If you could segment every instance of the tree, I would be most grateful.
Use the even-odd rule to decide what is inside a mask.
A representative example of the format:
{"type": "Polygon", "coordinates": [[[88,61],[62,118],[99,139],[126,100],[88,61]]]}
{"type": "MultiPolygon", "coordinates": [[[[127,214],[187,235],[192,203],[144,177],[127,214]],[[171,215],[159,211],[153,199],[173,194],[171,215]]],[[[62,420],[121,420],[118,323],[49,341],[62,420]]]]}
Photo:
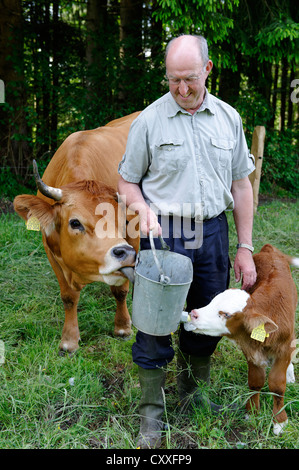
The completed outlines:
{"type": "MultiPolygon", "coordinates": [[[[299,140],[295,132],[298,107],[289,99],[299,60],[297,43],[299,35],[298,10],[292,0],[241,0],[145,0],[77,0],[73,3],[62,0],[0,0],[0,80],[5,81],[6,103],[0,105],[0,152],[4,167],[13,169],[18,178],[27,182],[33,157],[38,159],[41,173],[56,149],[69,134],[80,129],[98,127],[113,119],[143,108],[163,94],[167,89],[164,79],[164,50],[169,39],[181,33],[202,34],[207,38],[214,66],[206,85],[212,93],[236,107],[241,114],[249,144],[254,125],[267,125],[266,145],[270,142],[269,151],[273,152],[280,142],[276,135],[270,136],[269,132],[279,132],[290,156],[290,169],[297,154],[288,150],[299,140]]],[[[0,182],[7,180],[7,169],[0,168],[0,182]]],[[[280,146],[275,158],[275,165],[280,161],[278,157],[282,150],[280,146]]],[[[269,166],[265,171],[270,175],[269,166]]]]}
{"type": "Polygon", "coordinates": [[[132,105],[142,110],[144,104],[143,101],[143,89],[142,92],[139,85],[143,77],[145,68],[143,47],[142,40],[142,28],[143,4],[143,0],[120,0],[120,45],[121,67],[121,75],[119,79],[119,91],[118,100],[121,107],[126,106],[129,110],[132,105]]]}
{"type": "Polygon", "coordinates": [[[5,103],[0,105],[0,156],[3,163],[9,168],[13,169],[15,174],[26,175],[30,152],[28,142],[28,130],[25,116],[26,100],[26,96],[24,82],[23,39],[23,26],[22,7],[21,0],[12,0],[8,2],[0,0],[0,50],[5,52],[0,55],[0,77],[3,81],[5,85],[5,103]]]}
{"type": "Polygon", "coordinates": [[[86,28],[86,57],[87,67],[85,73],[85,79],[87,110],[85,117],[85,128],[95,127],[96,122],[99,125],[114,117],[106,111],[112,108],[114,98],[116,82],[116,64],[120,61],[117,56],[119,49],[119,32],[116,20],[118,13],[118,7],[112,4],[112,7],[107,4],[107,0],[87,0],[86,28]]]}

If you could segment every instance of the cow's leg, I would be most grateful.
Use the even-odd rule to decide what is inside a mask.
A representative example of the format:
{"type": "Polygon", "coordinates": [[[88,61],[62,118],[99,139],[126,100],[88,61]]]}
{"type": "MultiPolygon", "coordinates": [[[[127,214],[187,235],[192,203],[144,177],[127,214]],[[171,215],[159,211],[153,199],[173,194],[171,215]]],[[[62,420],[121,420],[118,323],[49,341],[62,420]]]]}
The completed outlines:
{"type": "Polygon", "coordinates": [[[269,386],[269,390],[273,393],[273,408],[274,426],[273,430],[276,435],[280,434],[288,421],[287,416],[285,409],[281,410],[284,406],[284,396],[286,388],[286,374],[288,366],[290,362],[290,357],[281,357],[278,359],[276,359],[269,373],[268,382],[269,386]]]}
{"type": "Polygon", "coordinates": [[[67,292],[61,290],[61,297],[64,305],[65,313],[65,320],[63,328],[61,341],[59,347],[61,350],[66,351],[70,353],[74,352],[78,349],[79,345],[80,335],[78,323],[77,312],[77,307],[79,300],[80,292],[74,291],[68,288],[67,292]]]}
{"type": "Polygon", "coordinates": [[[117,336],[129,336],[132,334],[131,323],[131,319],[128,310],[127,306],[126,299],[129,289],[129,281],[127,281],[121,286],[111,286],[111,290],[116,300],[116,310],[114,324],[115,324],[114,333],[117,336]]]}
{"type": "Polygon", "coordinates": [[[252,363],[253,362],[248,362],[248,383],[250,390],[257,392],[251,396],[247,402],[246,406],[247,412],[257,411],[259,410],[260,404],[259,397],[260,399],[260,393],[259,393],[265,382],[265,369],[252,363]]]}
{"type": "Polygon", "coordinates": [[[57,278],[60,288],[62,303],[63,301],[65,312],[65,320],[63,328],[61,341],[59,346],[60,350],[66,351],[71,353],[77,350],[80,337],[77,315],[77,307],[80,296],[80,290],[73,290],[68,284],[62,270],[54,258],[46,244],[45,249],[50,263],[57,278]]]}

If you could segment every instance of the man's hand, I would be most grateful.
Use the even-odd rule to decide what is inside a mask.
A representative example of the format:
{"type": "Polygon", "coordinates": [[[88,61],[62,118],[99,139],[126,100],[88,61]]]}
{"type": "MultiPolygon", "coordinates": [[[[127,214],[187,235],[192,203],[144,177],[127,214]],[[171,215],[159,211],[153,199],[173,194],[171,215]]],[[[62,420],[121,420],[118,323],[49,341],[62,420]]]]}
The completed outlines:
{"type": "Polygon", "coordinates": [[[152,230],[155,237],[162,234],[162,230],[158,222],[157,216],[150,208],[146,203],[144,199],[140,188],[138,184],[128,182],[120,176],[118,183],[118,191],[121,198],[129,209],[139,215],[140,231],[145,235],[149,235],[149,231],[152,230]]]}
{"type": "Polygon", "coordinates": [[[138,209],[139,218],[140,224],[140,229],[143,234],[148,235],[149,235],[149,231],[152,230],[153,232],[153,236],[156,237],[160,235],[162,235],[162,230],[157,218],[156,214],[151,210],[149,206],[145,205],[140,205],[138,209]]]}
{"type": "Polygon", "coordinates": [[[240,282],[242,279],[242,286],[241,284],[242,289],[246,290],[253,286],[256,280],[256,270],[254,262],[252,257],[252,253],[246,248],[238,248],[237,253],[234,264],[235,278],[236,282],[240,282]]]}

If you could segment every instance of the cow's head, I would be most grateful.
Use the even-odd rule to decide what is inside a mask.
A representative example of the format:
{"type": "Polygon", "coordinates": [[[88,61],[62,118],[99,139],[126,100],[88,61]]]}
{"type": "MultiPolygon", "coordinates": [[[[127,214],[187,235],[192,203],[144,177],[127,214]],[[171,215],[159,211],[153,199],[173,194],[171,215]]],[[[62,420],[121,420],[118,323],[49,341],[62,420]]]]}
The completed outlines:
{"type": "Polygon", "coordinates": [[[68,184],[59,188],[50,187],[41,181],[37,173],[36,178],[39,191],[45,196],[55,201],[51,203],[37,196],[29,195],[17,196],[14,201],[14,206],[17,213],[27,221],[31,217],[36,217],[39,221],[43,235],[43,239],[46,251],[50,250],[51,254],[62,269],[69,284],[74,287],[96,281],[102,281],[110,285],[122,285],[127,279],[120,270],[121,268],[134,265],[136,253],[134,249],[125,239],[126,216],[120,213],[119,206],[116,192],[112,188],[101,182],[85,180],[68,184]]]}
{"type": "Polygon", "coordinates": [[[217,295],[206,307],[192,310],[190,314],[190,322],[185,323],[185,330],[211,336],[226,336],[235,338],[244,333],[249,336],[255,328],[263,324],[267,334],[277,330],[277,326],[272,320],[262,313],[258,312],[255,308],[254,304],[251,299],[249,293],[240,289],[229,289],[217,295]]]}

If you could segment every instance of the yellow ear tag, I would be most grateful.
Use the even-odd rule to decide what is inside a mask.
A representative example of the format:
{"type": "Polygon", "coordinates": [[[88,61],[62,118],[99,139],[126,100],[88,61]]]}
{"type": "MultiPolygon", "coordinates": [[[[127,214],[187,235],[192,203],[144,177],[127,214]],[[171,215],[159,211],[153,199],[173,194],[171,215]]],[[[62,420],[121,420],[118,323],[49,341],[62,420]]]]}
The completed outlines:
{"type": "Polygon", "coordinates": [[[34,217],[30,217],[26,223],[26,226],[27,230],[40,231],[40,223],[38,219],[39,218],[34,217]]]}
{"type": "Polygon", "coordinates": [[[269,337],[269,334],[266,333],[264,326],[264,324],[260,324],[259,326],[253,329],[251,334],[251,338],[261,342],[264,342],[266,337],[269,337]]]}

